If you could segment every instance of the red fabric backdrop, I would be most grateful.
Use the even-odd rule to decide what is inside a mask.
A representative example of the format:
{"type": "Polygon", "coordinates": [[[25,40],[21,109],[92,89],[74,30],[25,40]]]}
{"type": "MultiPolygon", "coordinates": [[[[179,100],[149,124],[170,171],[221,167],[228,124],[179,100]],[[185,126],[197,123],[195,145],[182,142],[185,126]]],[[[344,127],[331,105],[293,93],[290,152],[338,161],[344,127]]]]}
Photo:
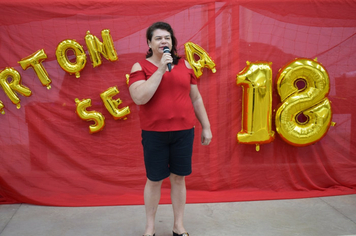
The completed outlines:
{"type": "MultiPolygon", "coordinates": [[[[95,1],[63,0],[48,1],[40,0],[1,0],[0,5],[0,70],[13,66],[21,75],[23,84],[31,89],[33,95],[29,97],[19,96],[22,106],[18,110],[0,88],[0,99],[5,105],[5,114],[0,116],[0,203],[26,203],[46,205],[79,206],[130,204],[144,204],[142,196],[145,178],[137,107],[130,98],[126,84],[125,74],[129,73],[133,63],[143,58],[147,49],[145,38],[145,29],[155,21],[167,21],[174,27],[177,36],[179,53],[184,57],[184,43],[191,41],[203,47],[215,61],[217,70],[215,74],[206,69],[198,82],[212,126],[213,142],[207,147],[199,145],[200,129],[197,125],[193,159],[193,174],[187,178],[188,203],[295,198],[348,194],[356,194],[356,111],[354,103],[356,95],[356,2],[348,0],[259,1],[231,0],[220,1],[200,0],[161,1],[141,0],[114,1],[110,0],[95,1]],[[328,71],[331,79],[329,98],[332,103],[333,120],[338,125],[330,128],[325,137],[314,145],[303,147],[295,147],[285,143],[276,133],[276,139],[271,143],[263,145],[258,153],[253,145],[237,144],[236,135],[241,129],[242,89],[236,85],[236,76],[246,65],[246,61],[271,61],[274,81],[278,70],[297,57],[316,58],[328,71]],[[119,60],[112,63],[103,58],[102,66],[93,68],[87,55],[88,62],[79,79],[64,72],[57,63],[55,52],[58,44],[65,39],[75,39],[87,50],[84,38],[88,30],[99,38],[102,29],[110,29],[119,60]],[[100,111],[105,117],[105,128],[98,133],[89,134],[89,122],[81,120],[76,114],[75,98],[92,98],[92,110],[100,111]],[[132,111],[127,120],[114,120],[102,103],[99,95],[111,86],[118,86],[122,106],[129,106],[132,111]],[[42,86],[33,69],[23,70],[17,62],[40,49],[44,49],[48,58],[42,63],[52,81],[52,88],[48,90],[42,86]]],[[[162,203],[169,203],[169,180],[163,183],[162,203]]],[[[276,87],[273,91],[273,109],[280,101],[276,87]]]]}

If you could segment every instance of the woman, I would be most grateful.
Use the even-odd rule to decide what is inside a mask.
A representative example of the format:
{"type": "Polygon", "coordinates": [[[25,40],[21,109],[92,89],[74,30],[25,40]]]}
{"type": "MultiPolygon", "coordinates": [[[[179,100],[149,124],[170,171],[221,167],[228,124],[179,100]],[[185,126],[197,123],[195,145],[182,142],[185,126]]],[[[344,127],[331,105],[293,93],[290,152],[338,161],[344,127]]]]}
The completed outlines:
{"type": "Polygon", "coordinates": [[[149,48],[145,59],[134,64],[131,71],[129,86],[130,95],[135,103],[141,107],[139,113],[142,132],[142,141],[147,179],[144,191],[144,196],[146,215],[146,226],[144,236],[155,236],[155,217],[161,194],[161,186],[164,179],[169,177],[171,184],[171,197],[174,215],[173,236],[189,236],[183,225],[183,219],[186,196],[185,176],[191,174],[191,159],[194,135],[195,115],[202,126],[201,143],[208,146],[212,138],[209,120],[201,96],[197,87],[197,80],[192,69],[187,61],[177,56],[177,41],[170,25],[163,22],[156,22],[147,29],[146,37],[149,48]],[[169,47],[170,53],[163,52],[165,47],[169,47]],[[170,62],[172,66],[171,72],[167,67],[170,62]]]}

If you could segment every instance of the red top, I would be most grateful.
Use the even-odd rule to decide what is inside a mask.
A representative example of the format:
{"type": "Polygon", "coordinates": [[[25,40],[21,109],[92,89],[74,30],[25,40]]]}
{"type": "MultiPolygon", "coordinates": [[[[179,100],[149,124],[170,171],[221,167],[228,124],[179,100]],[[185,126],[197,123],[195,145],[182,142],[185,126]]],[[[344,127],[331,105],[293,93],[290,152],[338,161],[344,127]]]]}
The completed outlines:
{"type": "MultiPolygon", "coordinates": [[[[184,59],[180,59],[178,64],[173,67],[171,71],[164,74],[160,84],[152,98],[145,104],[140,106],[139,114],[140,118],[141,129],[149,131],[172,131],[190,129],[194,127],[196,120],[193,105],[190,96],[190,84],[197,84],[197,79],[192,69],[186,67],[184,59]]],[[[153,73],[157,70],[157,66],[156,66],[147,60],[143,60],[138,63],[143,67],[141,71],[134,72],[130,74],[129,82],[129,86],[135,82],[141,80],[146,80],[151,77],[153,73]]]]}

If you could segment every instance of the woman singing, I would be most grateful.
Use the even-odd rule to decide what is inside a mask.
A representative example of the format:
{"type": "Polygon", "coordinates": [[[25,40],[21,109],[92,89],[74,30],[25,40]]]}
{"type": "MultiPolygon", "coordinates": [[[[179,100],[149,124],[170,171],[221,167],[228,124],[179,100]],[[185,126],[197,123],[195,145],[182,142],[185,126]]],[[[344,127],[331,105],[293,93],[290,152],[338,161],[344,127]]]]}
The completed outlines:
{"type": "Polygon", "coordinates": [[[195,123],[197,117],[202,127],[201,141],[202,145],[209,145],[212,138],[209,119],[201,96],[197,86],[197,79],[188,62],[177,55],[177,41],[170,25],[164,22],[156,22],[147,29],[146,37],[149,48],[146,58],[134,64],[131,71],[129,83],[129,91],[134,102],[140,106],[139,113],[142,135],[142,141],[147,180],[144,191],[144,197],[146,213],[146,226],[144,236],[155,236],[155,217],[161,194],[161,187],[163,180],[169,177],[171,184],[171,199],[174,213],[173,236],[189,236],[183,224],[184,211],[186,200],[186,193],[185,176],[192,173],[192,155],[195,123]],[[165,52],[164,47],[168,47],[170,52],[165,52]],[[172,68],[170,72],[168,69],[168,63],[172,68]]]}

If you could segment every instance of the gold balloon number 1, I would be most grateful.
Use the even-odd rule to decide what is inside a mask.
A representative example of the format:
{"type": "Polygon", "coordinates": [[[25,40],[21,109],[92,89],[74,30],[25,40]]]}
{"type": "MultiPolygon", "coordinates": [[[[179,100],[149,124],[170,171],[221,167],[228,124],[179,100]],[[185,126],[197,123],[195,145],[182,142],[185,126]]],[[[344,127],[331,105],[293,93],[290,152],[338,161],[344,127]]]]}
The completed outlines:
{"type": "MultiPolygon", "coordinates": [[[[330,85],[328,73],[324,67],[315,60],[300,58],[289,63],[278,72],[277,79],[277,88],[281,101],[275,114],[275,122],[276,130],[282,139],[289,144],[296,146],[304,146],[313,144],[325,136],[330,126],[336,125],[332,121],[332,111],[330,102],[327,96],[329,92],[330,85]]],[[[237,139],[238,143],[255,144],[258,152],[261,144],[272,142],[274,139],[274,133],[271,128],[272,112],[272,74],[271,63],[265,62],[259,62],[253,63],[247,62],[247,67],[237,75],[237,85],[242,85],[243,90],[242,123],[242,129],[237,135],[237,139]]]]}
{"type": "Polygon", "coordinates": [[[242,85],[243,90],[242,119],[242,130],[238,133],[237,138],[238,142],[249,144],[256,144],[256,150],[259,151],[259,144],[268,143],[274,140],[274,133],[271,126],[272,92],[272,74],[271,63],[259,62],[253,63],[247,62],[247,66],[237,77],[237,85],[242,85]]]}

